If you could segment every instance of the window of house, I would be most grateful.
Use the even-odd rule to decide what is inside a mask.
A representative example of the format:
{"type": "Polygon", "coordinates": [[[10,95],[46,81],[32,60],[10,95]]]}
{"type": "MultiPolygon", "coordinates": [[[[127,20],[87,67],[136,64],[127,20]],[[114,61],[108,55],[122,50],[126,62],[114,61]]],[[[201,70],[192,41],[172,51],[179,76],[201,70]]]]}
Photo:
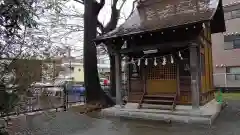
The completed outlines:
{"type": "Polygon", "coordinates": [[[240,16],[240,10],[235,10],[231,12],[232,16],[232,20],[234,18],[239,18],[240,16]]]}
{"type": "Polygon", "coordinates": [[[230,80],[240,80],[240,67],[227,67],[226,69],[227,75],[227,79],[230,80]]]}
{"type": "Polygon", "coordinates": [[[231,36],[224,36],[224,48],[225,50],[238,49],[240,48],[240,35],[233,35],[231,36]]]}
{"type": "Polygon", "coordinates": [[[236,48],[240,48],[240,38],[235,38],[237,39],[233,40],[233,47],[236,48]]]}

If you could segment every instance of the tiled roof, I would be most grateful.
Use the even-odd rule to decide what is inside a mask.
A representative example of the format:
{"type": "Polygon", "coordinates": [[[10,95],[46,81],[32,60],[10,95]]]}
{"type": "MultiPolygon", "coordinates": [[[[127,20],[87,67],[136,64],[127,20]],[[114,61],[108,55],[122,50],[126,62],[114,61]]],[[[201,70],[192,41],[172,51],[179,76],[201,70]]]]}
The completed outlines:
{"type": "Polygon", "coordinates": [[[138,7],[127,21],[119,27],[108,33],[97,38],[96,40],[102,40],[104,39],[118,37],[126,35],[135,34],[143,32],[158,30],[171,27],[183,25],[193,23],[209,20],[213,19],[219,5],[222,4],[221,0],[150,0],[146,0],[137,6],[138,7]]]}

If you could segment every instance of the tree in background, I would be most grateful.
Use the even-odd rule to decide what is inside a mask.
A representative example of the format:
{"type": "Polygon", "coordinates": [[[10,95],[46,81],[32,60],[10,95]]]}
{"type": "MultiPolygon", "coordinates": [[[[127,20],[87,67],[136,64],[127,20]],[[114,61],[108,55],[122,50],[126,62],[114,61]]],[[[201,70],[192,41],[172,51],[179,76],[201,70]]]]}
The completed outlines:
{"type": "MultiPolygon", "coordinates": [[[[84,4],[85,8],[84,21],[84,57],[85,81],[87,93],[87,100],[90,101],[94,101],[96,102],[101,101],[102,104],[105,104],[110,101],[104,95],[104,94],[101,89],[99,82],[98,72],[97,69],[96,46],[93,42],[97,35],[101,35],[106,33],[116,28],[120,17],[120,13],[122,8],[126,1],[127,0],[112,0],[111,9],[111,17],[109,22],[105,25],[98,20],[98,17],[101,10],[104,6],[105,4],[105,0],[100,0],[100,3],[95,0],[74,0],[80,3],[84,4]],[[122,2],[121,3],[118,9],[117,5],[118,6],[118,2],[122,2]]],[[[112,94],[115,95],[116,88],[115,73],[115,61],[113,55],[109,54],[111,71],[110,69],[111,78],[111,82],[110,80],[112,94]]],[[[136,1],[135,2],[134,0],[132,9],[134,9],[136,1]]],[[[105,49],[108,50],[108,48],[105,49]]]]}
{"type": "Polygon", "coordinates": [[[49,36],[43,33],[42,29],[38,27],[38,22],[36,21],[39,12],[48,9],[54,9],[55,13],[59,10],[56,5],[47,0],[46,1],[36,0],[0,0],[0,65],[0,96],[0,113],[8,113],[12,111],[19,100],[19,95],[23,95],[26,93],[26,89],[30,86],[32,82],[37,81],[39,74],[34,72],[37,68],[33,66],[41,67],[41,60],[48,59],[58,56],[61,52],[61,47],[55,46],[49,43],[49,36]]]}
{"type": "MultiPolygon", "coordinates": [[[[61,42],[60,44],[71,48],[73,47],[66,44],[68,42],[62,43],[62,39],[66,39],[73,38],[72,34],[81,39],[82,36],[81,33],[83,30],[83,13],[76,10],[75,6],[69,7],[65,5],[71,0],[65,2],[62,0],[57,0],[57,14],[50,12],[44,12],[48,18],[44,19],[46,21],[40,23],[43,28],[46,26],[51,27],[52,31],[46,32],[48,30],[42,30],[50,36],[49,43],[52,44],[61,42]],[[68,20],[74,20],[79,24],[73,23],[68,20]]],[[[111,9],[110,18],[109,22],[105,24],[97,19],[100,12],[104,6],[109,6],[104,0],[98,2],[95,0],[92,1],[93,7],[93,11],[89,17],[91,17],[89,23],[90,27],[93,27],[96,32],[94,30],[94,39],[98,35],[104,34],[116,28],[120,18],[121,12],[123,8],[127,1],[127,0],[108,0],[112,2],[110,6],[111,9]],[[96,19],[96,24],[94,23],[96,19]]],[[[92,100],[100,101],[100,98],[103,102],[104,93],[102,93],[99,83],[97,68],[97,58],[95,61],[96,55],[96,48],[94,44],[90,45],[88,41],[89,46],[84,46],[84,52],[85,50],[84,56],[86,61],[85,65],[85,81],[88,93],[88,101],[94,101],[92,100]],[[87,67],[86,65],[91,65],[87,67]]],[[[114,57],[109,53],[111,72],[111,79],[110,77],[112,95],[115,96],[115,61],[114,57]]],[[[108,48],[105,46],[101,46],[100,48],[104,54],[108,54],[108,48]]],[[[72,0],[74,1],[84,6],[84,0],[72,0]]],[[[131,6],[132,8],[131,14],[136,4],[136,0],[135,0],[131,6]]],[[[86,26],[84,26],[85,32],[90,32],[86,26]]],[[[85,39],[84,41],[91,40],[89,39],[85,39]]],[[[128,17],[123,18],[127,19],[128,17]]]]}

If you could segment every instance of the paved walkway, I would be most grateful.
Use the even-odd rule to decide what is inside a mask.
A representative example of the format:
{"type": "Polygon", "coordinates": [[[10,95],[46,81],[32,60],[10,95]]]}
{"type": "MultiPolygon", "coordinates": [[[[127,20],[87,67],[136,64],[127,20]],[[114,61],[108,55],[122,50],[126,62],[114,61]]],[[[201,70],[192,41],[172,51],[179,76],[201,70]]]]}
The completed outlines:
{"type": "Polygon", "coordinates": [[[205,125],[181,124],[174,123],[168,124],[160,122],[144,121],[139,121],[116,119],[97,119],[71,112],[46,113],[36,116],[28,116],[27,118],[23,117],[13,121],[13,124],[11,128],[11,134],[16,135],[65,135],[95,135],[99,134],[106,135],[165,135],[240,135],[240,101],[228,101],[228,106],[223,110],[218,118],[215,122],[211,127],[205,125]]]}

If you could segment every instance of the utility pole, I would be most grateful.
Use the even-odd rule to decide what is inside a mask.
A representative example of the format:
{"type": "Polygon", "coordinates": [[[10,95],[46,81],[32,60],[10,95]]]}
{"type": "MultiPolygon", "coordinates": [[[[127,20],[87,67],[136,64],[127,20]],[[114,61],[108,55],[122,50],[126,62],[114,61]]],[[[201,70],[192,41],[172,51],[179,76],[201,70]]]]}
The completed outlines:
{"type": "MultiPolygon", "coordinates": [[[[67,46],[67,57],[69,64],[69,68],[68,66],[69,70],[69,76],[72,81],[71,72],[72,67],[71,56],[71,47],[69,46],[67,46]]],[[[67,36],[65,39],[65,45],[67,45],[67,36]]]]}
{"type": "Polygon", "coordinates": [[[69,66],[69,70],[70,68],[69,73],[70,79],[72,80],[71,72],[72,68],[71,55],[71,49],[72,48],[68,47],[68,54],[69,66]]]}

